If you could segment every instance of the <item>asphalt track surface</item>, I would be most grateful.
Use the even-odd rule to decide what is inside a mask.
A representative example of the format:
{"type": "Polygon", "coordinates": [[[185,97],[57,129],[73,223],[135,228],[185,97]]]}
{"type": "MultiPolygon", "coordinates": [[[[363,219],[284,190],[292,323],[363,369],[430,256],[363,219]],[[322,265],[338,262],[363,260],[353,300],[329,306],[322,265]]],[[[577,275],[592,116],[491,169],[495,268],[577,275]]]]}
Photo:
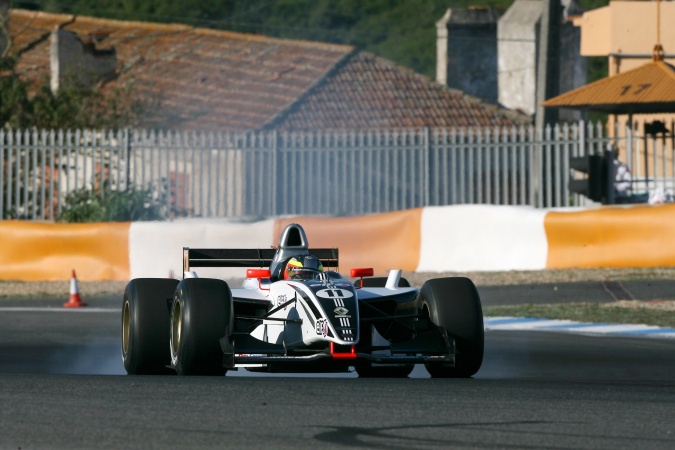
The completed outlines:
{"type": "MultiPolygon", "coordinates": [[[[66,448],[398,448],[675,449],[675,339],[603,337],[553,332],[488,331],[486,335],[486,352],[483,367],[473,379],[430,379],[424,369],[418,366],[409,379],[359,379],[353,374],[287,376],[231,372],[225,378],[164,376],[136,377],[124,375],[119,346],[121,298],[84,298],[90,306],[70,311],[61,307],[66,299],[0,300],[0,449],[66,448]]],[[[605,301],[614,294],[597,284],[481,289],[484,304],[504,304],[549,295],[563,298],[605,301]]],[[[667,286],[644,287],[659,298],[666,298],[667,286]]],[[[631,285],[623,287],[630,293],[639,289],[631,285]]]]}

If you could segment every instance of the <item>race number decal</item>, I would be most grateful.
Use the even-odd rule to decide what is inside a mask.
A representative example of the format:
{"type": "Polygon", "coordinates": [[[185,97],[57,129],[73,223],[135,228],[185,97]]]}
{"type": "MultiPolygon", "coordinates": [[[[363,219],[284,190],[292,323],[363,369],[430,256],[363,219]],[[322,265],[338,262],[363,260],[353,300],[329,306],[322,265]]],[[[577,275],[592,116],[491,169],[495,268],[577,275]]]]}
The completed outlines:
{"type": "Polygon", "coordinates": [[[353,297],[353,293],[350,290],[337,288],[330,289],[324,289],[317,291],[316,296],[327,299],[347,299],[353,297]]]}
{"type": "Polygon", "coordinates": [[[326,338],[328,331],[328,322],[324,319],[320,319],[316,321],[315,327],[316,333],[317,335],[321,335],[326,338]]]}

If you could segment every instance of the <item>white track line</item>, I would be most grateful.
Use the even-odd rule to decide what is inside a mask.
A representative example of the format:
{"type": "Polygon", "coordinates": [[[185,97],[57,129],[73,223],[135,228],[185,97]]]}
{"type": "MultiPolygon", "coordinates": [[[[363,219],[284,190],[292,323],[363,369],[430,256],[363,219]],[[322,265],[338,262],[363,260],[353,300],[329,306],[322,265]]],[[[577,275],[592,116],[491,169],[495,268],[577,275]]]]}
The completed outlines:
{"type": "Polygon", "coordinates": [[[69,308],[61,307],[63,308],[55,307],[0,307],[0,312],[71,312],[94,313],[121,313],[121,308],[99,308],[87,307],[69,308]]]}
{"type": "MultiPolygon", "coordinates": [[[[669,338],[675,339],[675,328],[669,328],[636,324],[603,324],[578,322],[567,320],[558,320],[534,318],[510,317],[484,317],[484,324],[486,331],[495,330],[557,331],[581,334],[603,335],[639,336],[669,338]]],[[[104,308],[82,307],[77,308],[41,307],[0,307],[0,312],[63,312],[86,313],[121,313],[121,308],[104,308]]]]}
{"type": "Polygon", "coordinates": [[[486,331],[493,330],[520,330],[543,331],[561,331],[581,334],[602,335],[639,336],[652,337],[675,338],[675,328],[670,328],[636,324],[624,324],[586,323],[567,320],[557,320],[534,318],[512,317],[484,317],[484,323],[486,331]]]}

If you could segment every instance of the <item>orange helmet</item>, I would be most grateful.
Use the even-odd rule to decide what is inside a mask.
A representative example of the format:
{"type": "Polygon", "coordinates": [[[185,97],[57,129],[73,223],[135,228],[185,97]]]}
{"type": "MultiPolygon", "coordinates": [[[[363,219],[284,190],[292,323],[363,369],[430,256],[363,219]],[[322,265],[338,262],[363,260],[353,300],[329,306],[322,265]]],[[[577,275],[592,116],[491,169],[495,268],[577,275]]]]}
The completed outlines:
{"type": "Polygon", "coordinates": [[[284,269],[283,278],[289,280],[304,280],[317,278],[318,274],[323,271],[323,267],[319,259],[311,255],[301,255],[293,257],[289,260],[284,269]]]}

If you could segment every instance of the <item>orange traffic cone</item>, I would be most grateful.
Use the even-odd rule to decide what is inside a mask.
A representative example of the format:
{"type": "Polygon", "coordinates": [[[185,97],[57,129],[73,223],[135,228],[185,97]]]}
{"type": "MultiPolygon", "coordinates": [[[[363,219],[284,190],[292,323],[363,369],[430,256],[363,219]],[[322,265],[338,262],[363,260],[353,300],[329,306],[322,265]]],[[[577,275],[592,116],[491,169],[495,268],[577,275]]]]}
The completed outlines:
{"type": "Polygon", "coordinates": [[[70,297],[69,302],[65,303],[63,307],[69,308],[80,307],[88,305],[81,301],[75,270],[73,268],[72,275],[70,285],[70,297]]]}

